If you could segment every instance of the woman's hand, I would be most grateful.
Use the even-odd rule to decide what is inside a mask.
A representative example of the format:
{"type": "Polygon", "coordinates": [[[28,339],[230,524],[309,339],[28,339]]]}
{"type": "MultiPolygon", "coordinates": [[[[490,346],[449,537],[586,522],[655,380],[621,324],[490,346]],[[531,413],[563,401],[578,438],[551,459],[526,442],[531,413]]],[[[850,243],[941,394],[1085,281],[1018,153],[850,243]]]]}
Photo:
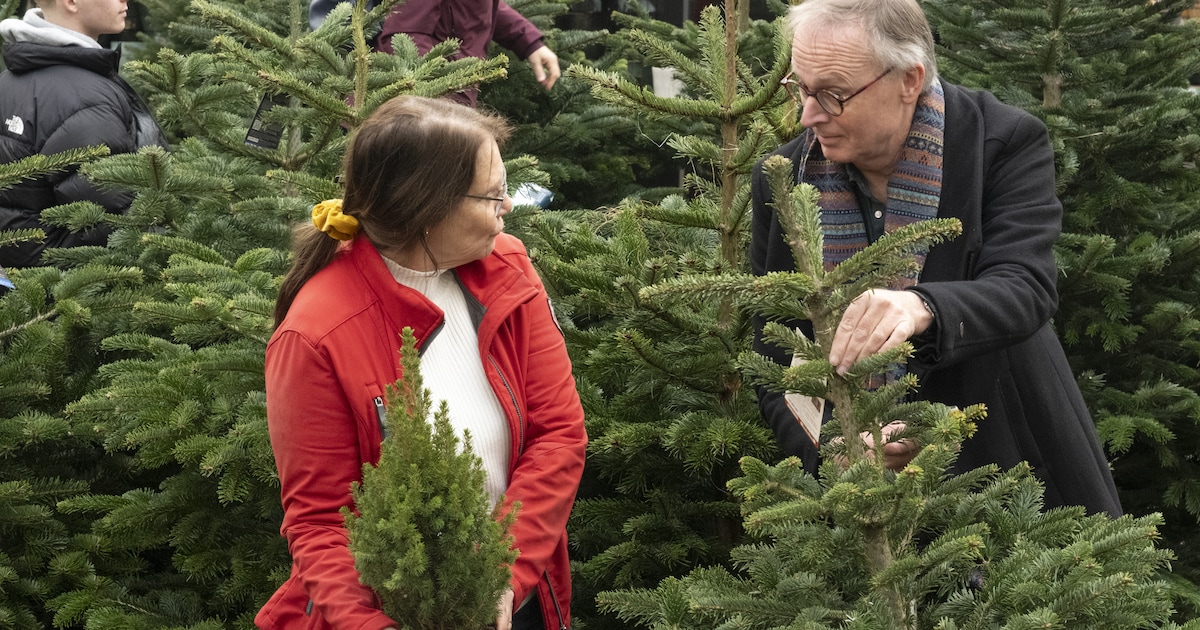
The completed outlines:
{"type": "Polygon", "coordinates": [[[511,630],[512,617],[513,613],[514,593],[510,587],[502,596],[498,604],[498,615],[496,623],[496,630],[511,630]]]}

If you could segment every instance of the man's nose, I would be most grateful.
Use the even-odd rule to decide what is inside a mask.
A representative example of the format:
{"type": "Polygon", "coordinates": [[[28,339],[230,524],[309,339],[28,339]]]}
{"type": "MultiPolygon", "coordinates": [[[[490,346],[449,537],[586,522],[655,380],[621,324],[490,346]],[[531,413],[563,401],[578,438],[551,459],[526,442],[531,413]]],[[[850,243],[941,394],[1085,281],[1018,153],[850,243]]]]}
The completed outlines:
{"type": "Polygon", "coordinates": [[[815,96],[804,95],[800,102],[801,110],[800,122],[803,127],[808,128],[820,123],[827,122],[831,117],[820,105],[815,96]]]}

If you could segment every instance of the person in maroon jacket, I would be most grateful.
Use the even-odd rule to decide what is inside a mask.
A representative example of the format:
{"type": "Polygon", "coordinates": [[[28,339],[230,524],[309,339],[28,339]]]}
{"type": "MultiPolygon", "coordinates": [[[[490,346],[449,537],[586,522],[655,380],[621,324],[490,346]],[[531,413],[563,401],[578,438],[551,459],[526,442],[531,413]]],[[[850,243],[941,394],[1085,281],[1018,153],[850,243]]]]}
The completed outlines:
{"type": "MultiPolygon", "coordinates": [[[[546,90],[551,89],[561,74],[557,56],[544,42],[542,33],[517,11],[501,0],[408,0],[396,7],[386,19],[376,42],[377,50],[392,53],[392,36],[404,33],[412,38],[421,54],[427,53],[433,46],[451,38],[457,39],[462,43],[453,58],[473,57],[485,58],[489,43],[494,41],[530,64],[537,80],[546,90]]],[[[316,29],[336,4],[350,0],[310,0],[310,25],[316,29]]],[[[478,91],[473,88],[456,95],[456,100],[474,107],[478,91]]]]}
{"type": "Polygon", "coordinates": [[[512,208],[499,148],[509,129],[499,118],[446,100],[402,96],[383,104],[357,131],[345,159],[345,198],[316,204],[312,225],[297,230],[294,262],[281,287],[276,307],[276,329],[266,350],[266,401],[269,432],[280,480],[284,517],[281,529],[293,558],[292,574],[255,617],[262,629],[343,628],[378,630],[399,626],[380,609],[374,593],[359,581],[340,508],[352,505],[351,482],[360,481],[362,463],[379,461],[386,387],[402,377],[399,355],[402,329],[411,326],[417,338],[424,384],[437,404],[445,400],[456,432],[469,431],[486,473],[486,491],[502,514],[521,502],[511,532],[519,554],[512,568],[511,587],[499,604],[497,630],[568,629],[571,585],[565,528],[583,470],[586,442],[583,413],[564,342],[545,290],[520,240],[503,233],[504,217],[512,208]]]}

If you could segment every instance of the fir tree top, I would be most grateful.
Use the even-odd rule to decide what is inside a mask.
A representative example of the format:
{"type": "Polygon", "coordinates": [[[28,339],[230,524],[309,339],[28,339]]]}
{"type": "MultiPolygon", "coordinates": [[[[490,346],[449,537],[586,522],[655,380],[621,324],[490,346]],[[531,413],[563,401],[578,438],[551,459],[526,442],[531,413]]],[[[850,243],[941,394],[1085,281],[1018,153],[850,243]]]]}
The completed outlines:
{"type": "Polygon", "coordinates": [[[402,331],[401,363],[403,376],[388,392],[386,429],[378,465],[363,465],[363,481],[352,484],[355,511],[343,507],[352,551],[362,582],[377,592],[384,611],[408,630],[466,630],[483,627],[497,620],[497,603],[511,580],[510,567],[517,557],[508,531],[515,518],[515,508],[497,522],[484,489],[485,474],[479,457],[472,451],[469,433],[460,442],[449,420],[448,409],[444,400],[430,422],[431,401],[429,392],[423,388],[415,337],[410,326],[402,331]]]}

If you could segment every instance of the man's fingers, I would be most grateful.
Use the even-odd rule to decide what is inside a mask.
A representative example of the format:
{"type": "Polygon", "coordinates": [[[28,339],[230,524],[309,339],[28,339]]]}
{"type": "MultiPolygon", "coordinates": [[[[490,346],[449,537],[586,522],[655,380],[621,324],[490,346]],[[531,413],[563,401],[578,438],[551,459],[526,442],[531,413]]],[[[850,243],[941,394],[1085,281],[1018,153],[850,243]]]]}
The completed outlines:
{"type": "Polygon", "coordinates": [[[845,310],[835,332],[834,338],[831,344],[829,359],[839,373],[844,375],[846,371],[856,360],[857,354],[855,337],[859,330],[861,321],[871,301],[871,291],[867,291],[855,298],[845,310]]]}
{"type": "Polygon", "coordinates": [[[916,334],[917,321],[913,316],[911,302],[920,305],[919,297],[904,291],[880,290],[869,290],[858,297],[848,306],[836,330],[830,351],[830,360],[839,374],[843,375],[856,363],[872,355],[895,348],[916,334]]]}

